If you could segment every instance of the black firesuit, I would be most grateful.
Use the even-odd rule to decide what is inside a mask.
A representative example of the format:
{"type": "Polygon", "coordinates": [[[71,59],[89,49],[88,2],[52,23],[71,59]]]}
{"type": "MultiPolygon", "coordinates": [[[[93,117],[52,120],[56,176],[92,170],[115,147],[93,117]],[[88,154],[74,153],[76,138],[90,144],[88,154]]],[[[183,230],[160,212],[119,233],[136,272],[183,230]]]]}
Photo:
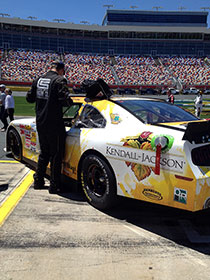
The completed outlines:
{"type": "Polygon", "coordinates": [[[30,104],[36,102],[36,122],[40,145],[40,149],[41,151],[39,156],[37,169],[34,178],[39,182],[43,182],[48,163],[50,162],[50,172],[51,170],[50,185],[53,188],[58,188],[60,187],[62,160],[64,154],[65,144],[65,128],[63,118],[62,107],[72,104],[72,101],[69,96],[69,92],[67,86],[67,80],[56,72],[51,70],[44,75],[34,81],[30,90],[27,94],[26,99],[30,104]]]}

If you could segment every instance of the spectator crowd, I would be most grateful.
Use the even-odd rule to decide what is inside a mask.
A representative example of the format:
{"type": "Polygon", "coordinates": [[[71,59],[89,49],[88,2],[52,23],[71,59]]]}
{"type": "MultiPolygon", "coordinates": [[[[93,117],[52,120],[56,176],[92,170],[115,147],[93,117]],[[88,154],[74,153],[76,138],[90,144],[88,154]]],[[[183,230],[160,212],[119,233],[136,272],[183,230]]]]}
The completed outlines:
{"type": "Polygon", "coordinates": [[[58,59],[63,60],[66,65],[66,78],[70,84],[79,85],[85,79],[91,79],[95,80],[101,78],[110,85],[131,85],[135,86],[139,85],[152,86],[150,85],[172,87],[174,79],[179,79],[183,85],[191,86],[200,85],[204,86],[210,84],[210,65],[204,60],[207,58],[172,56],[154,58],[150,56],[117,56],[113,57],[89,54],[75,54],[67,53],[60,55],[56,53],[40,51],[18,50],[11,50],[4,52],[1,50],[0,54],[1,58],[1,80],[10,81],[15,81],[30,82],[36,77],[46,72],[49,68],[53,60],[58,59]]]}

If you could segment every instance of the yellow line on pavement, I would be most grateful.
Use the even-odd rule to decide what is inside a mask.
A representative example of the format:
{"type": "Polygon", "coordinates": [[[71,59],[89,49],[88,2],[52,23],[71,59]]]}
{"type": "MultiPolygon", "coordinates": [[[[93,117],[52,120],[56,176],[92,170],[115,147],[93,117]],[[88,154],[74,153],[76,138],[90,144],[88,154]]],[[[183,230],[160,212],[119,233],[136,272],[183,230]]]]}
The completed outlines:
{"type": "Polygon", "coordinates": [[[0,160],[0,163],[18,163],[18,161],[12,160],[0,160]]]}
{"type": "Polygon", "coordinates": [[[27,176],[26,176],[18,187],[14,189],[14,190],[4,203],[0,206],[0,226],[3,225],[4,222],[21,199],[25,194],[29,188],[33,181],[33,176],[34,172],[32,171],[30,171],[27,176]]]}

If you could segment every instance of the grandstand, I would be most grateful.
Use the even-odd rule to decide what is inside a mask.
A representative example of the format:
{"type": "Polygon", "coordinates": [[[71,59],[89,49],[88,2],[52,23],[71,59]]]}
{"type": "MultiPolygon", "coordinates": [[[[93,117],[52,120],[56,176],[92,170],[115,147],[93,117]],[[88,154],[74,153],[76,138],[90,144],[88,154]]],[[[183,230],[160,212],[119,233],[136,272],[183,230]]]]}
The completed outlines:
{"type": "Polygon", "coordinates": [[[210,51],[210,31],[207,27],[207,20],[208,12],[161,11],[147,11],[113,10],[108,9],[101,25],[87,25],[57,22],[53,22],[0,17],[0,32],[1,80],[5,82],[20,82],[31,83],[32,79],[46,71],[51,61],[57,58],[65,60],[68,69],[66,75],[71,86],[79,86],[84,79],[96,79],[101,76],[112,87],[152,87],[160,89],[171,86],[175,86],[179,88],[196,86],[207,89],[210,85],[210,65],[209,61],[210,51]]]}
{"type": "Polygon", "coordinates": [[[174,11],[157,11],[127,10],[114,10],[108,9],[103,20],[102,25],[121,25],[126,26],[124,25],[147,26],[178,26],[176,27],[184,26],[207,27],[207,20],[208,12],[174,11]]]}
{"type": "Polygon", "coordinates": [[[210,55],[210,31],[207,27],[207,20],[208,12],[185,12],[181,11],[177,12],[167,12],[153,11],[147,12],[119,10],[108,10],[103,21],[103,25],[86,25],[58,22],[60,23],[34,20],[27,20],[15,18],[0,17],[0,47],[4,49],[19,49],[42,50],[48,50],[56,52],[60,52],[114,55],[145,55],[149,56],[160,55],[181,55],[206,56],[210,55]],[[123,22],[110,20],[110,13],[115,20],[120,17],[128,20],[123,22]]]}

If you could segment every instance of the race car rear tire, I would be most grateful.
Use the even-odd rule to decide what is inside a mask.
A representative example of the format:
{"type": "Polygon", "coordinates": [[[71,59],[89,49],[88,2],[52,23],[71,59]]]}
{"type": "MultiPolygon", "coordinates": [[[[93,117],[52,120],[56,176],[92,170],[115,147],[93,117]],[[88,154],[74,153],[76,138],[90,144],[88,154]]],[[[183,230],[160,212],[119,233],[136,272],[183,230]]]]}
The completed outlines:
{"type": "Polygon", "coordinates": [[[11,129],[10,131],[9,129],[8,136],[9,146],[12,153],[13,158],[18,161],[21,161],[22,159],[22,145],[20,137],[18,134],[18,133],[15,129],[11,129]]]}
{"type": "Polygon", "coordinates": [[[115,204],[116,200],[116,187],[115,178],[113,173],[107,163],[103,159],[96,155],[89,155],[85,157],[82,163],[81,172],[81,182],[83,190],[87,199],[90,204],[98,209],[103,210],[111,208],[115,204]]]}

